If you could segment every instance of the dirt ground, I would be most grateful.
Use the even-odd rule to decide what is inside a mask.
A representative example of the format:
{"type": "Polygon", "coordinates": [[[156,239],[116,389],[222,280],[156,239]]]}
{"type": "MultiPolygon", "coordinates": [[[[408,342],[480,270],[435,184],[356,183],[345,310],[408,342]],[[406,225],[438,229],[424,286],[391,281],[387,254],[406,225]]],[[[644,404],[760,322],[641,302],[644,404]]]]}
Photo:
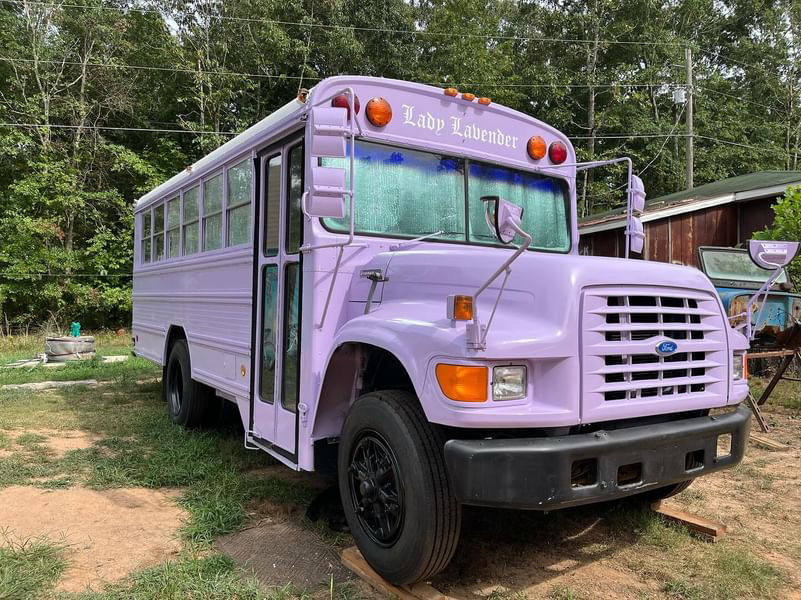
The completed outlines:
{"type": "MultiPolygon", "coordinates": [[[[667,526],[636,502],[619,502],[547,513],[465,509],[462,539],[450,567],[431,583],[453,598],[499,600],[673,599],[776,598],[801,599],[801,412],[768,405],[766,415],[772,431],[764,436],[788,446],[784,451],[770,451],[751,443],[742,465],[700,479],[670,503],[727,525],[728,532],[723,541],[713,545],[694,538],[679,528],[667,526]]],[[[68,567],[56,590],[79,591],[89,586],[97,591],[103,581],[116,581],[133,572],[173,559],[183,547],[179,531],[187,517],[176,502],[181,490],[132,488],[92,489],[77,485],[61,489],[43,489],[34,485],[0,487],[0,530],[18,539],[45,537],[66,545],[68,567]]],[[[254,546],[264,547],[264,539],[277,539],[271,550],[289,561],[285,566],[274,560],[265,571],[308,569],[309,582],[323,569],[326,576],[340,577],[343,573],[329,560],[353,542],[348,534],[334,534],[321,524],[310,525],[300,504],[273,499],[250,503],[247,528],[230,538],[238,546],[237,535],[253,538],[254,546]],[[258,527],[275,530],[272,537],[260,537],[258,527]]],[[[56,457],[93,446],[98,437],[81,429],[7,428],[8,446],[46,446],[56,457]]],[[[277,479],[319,491],[331,483],[314,474],[297,473],[276,464],[248,471],[263,480],[277,479]]],[[[228,550],[247,576],[254,575],[253,555],[240,557],[228,550]]],[[[354,587],[358,597],[372,597],[374,592],[359,582],[354,587]]]]}
{"type": "Polygon", "coordinates": [[[175,504],[176,492],[135,488],[96,491],[80,487],[58,490],[45,490],[27,486],[12,486],[0,490],[0,525],[8,536],[23,539],[43,537],[66,546],[68,567],[57,586],[62,591],[81,591],[89,587],[99,589],[103,581],[116,581],[134,571],[163,562],[177,554],[181,546],[177,534],[184,512],[175,504]]]}

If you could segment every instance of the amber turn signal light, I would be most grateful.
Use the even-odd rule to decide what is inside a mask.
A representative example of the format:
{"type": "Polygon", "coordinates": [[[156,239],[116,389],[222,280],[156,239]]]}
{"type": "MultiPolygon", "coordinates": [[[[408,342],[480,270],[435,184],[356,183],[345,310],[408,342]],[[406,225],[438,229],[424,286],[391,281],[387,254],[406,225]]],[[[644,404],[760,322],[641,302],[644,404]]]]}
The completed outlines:
{"type": "Polygon", "coordinates": [[[456,88],[450,87],[451,88],[446,88],[444,91],[445,95],[452,97],[454,97],[458,95],[458,91],[456,88]]]}
{"type": "Polygon", "coordinates": [[[461,98],[469,102],[472,102],[476,97],[474,94],[470,93],[463,93],[461,98]]]}
{"type": "Polygon", "coordinates": [[[473,300],[472,296],[466,295],[452,295],[447,298],[448,303],[447,308],[447,318],[454,320],[468,321],[473,319],[473,300]]]}
{"type": "Polygon", "coordinates": [[[535,160],[540,160],[546,155],[546,144],[544,139],[539,136],[532,136],[527,143],[527,152],[530,157],[535,160]]]}
{"type": "Polygon", "coordinates": [[[366,115],[370,123],[377,127],[383,127],[391,121],[392,115],[392,110],[390,105],[383,97],[374,97],[367,104],[366,111],[366,115]]]}
{"type": "Polygon", "coordinates": [[[478,366],[439,364],[436,367],[436,376],[441,389],[445,396],[452,400],[462,402],[486,402],[488,394],[488,367],[478,366]]]}
{"type": "Polygon", "coordinates": [[[478,103],[485,106],[490,104],[491,103],[491,99],[486,97],[481,97],[478,99],[478,103]]]}

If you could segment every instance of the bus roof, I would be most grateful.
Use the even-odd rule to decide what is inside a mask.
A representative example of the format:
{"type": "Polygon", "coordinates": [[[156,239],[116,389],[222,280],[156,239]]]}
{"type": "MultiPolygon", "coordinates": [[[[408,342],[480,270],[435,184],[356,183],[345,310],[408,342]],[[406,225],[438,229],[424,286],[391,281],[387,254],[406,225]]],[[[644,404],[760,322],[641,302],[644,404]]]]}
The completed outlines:
{"type": "Polygon", "coordinates": [[[151,201],[178,190],[196,177],[198,173],[212,170],[252,147],[262,138],[266,139],[270,137],[271,130],[277,125],[284,121],[299,116],[306,104],[297,99],[294,99],[233,138],[179,173],[141,197],[136,204],[137,209],[151,201]]]}

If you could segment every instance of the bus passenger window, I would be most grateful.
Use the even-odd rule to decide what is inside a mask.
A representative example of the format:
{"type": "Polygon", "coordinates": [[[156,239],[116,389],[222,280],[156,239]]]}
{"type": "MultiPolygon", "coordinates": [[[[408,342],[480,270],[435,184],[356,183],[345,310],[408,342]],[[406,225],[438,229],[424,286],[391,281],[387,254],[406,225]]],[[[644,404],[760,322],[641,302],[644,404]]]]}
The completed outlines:
{"type": "Polygon", "coordinates": [[[155,254],[154,260],[159,261],[164,259],[164,205],[162,204],[154,209],[154,221],[153,225],[154,233],[153,241],[155,254]]]}
{"type": "Polygon", "coordinates": [[[282,406],[286,409],[294,412],[297,410],[300,372],[299,359],[300,330],[299,326],[300,308],[300,276],[301,272],[299,263],[295,262],[286,265],[285,274],[284,321],[282,376],[282,406]]]}
{"type": "Polygon", "coordinates": [[[204,182],[203,205],[203,251],[215,250],[221,248],[222,244],[222,174],[218,175],[204,182]]]}
{"type": "Polygon", "coordinates": [[[266,170],[265,186],[266,200],[266,206],[264,220],[264,229],[265,233],[264,244],[264,252],[265,256],[276,256],[278,252],[280,223],[279,222],[281,181],[281,155],[279,154],[269,159],[266,170]]]}
{"type": "Polygon", "coordinates": [[[178,257],[180,252],[180,201],[178,196],[169,200],[167,206],[167,256],[170,258],[178,257]]]}
{"type": "Polygon", "coordinates": [[[149,208],[147,211],[142,213],[141,245],[141,263],[147,263],[151,262],[151,246],[152,242],[151,237],[152,232],[151,227],[151,212],[149,208]]]}
{"type": "Polygon", "coordinates": [[[199,187],[196,186],[183,193],[183,255],[195,254],[198,250],[198,229],[199,207],[199,187]]]}
{"type": "Polygon", "coordinates": [[[286,253],[291,254],[297,253],[302,242],[303,222],[300,203],[303,189],[303,145],[299,144],[291,149],[289,154],[287,200],[287,222],[286,253]]]}
{"type": "Polygon", "coordinates": [[[251,173],[250,160],[247,159],[228,169],[227,186],[227,226],[228,230],[227,241],[227,246],[233,246],[249,242],[251,238],[251,225],[250,221],[251,211],[251,173]]]}

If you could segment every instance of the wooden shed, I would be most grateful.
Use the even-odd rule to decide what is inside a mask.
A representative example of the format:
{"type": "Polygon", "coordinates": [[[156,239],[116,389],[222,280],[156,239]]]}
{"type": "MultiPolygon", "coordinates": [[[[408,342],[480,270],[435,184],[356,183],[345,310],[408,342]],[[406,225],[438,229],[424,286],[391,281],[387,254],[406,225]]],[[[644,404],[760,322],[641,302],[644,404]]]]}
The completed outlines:
{"type": "MultiPolygon", "coordinates": [[[[702,246],[735,246],[749,239],[753,233],[772,224],[774,216],[772,206],[789,186],[801,185],[801,171],[765,171],[721,180],[647,201],[642,217],[646,235],[646,247],[642,257],[651,260],[684,264],[698,267],[697,247],[702,246]]],[[[622,208],[585,218],[579,224],[581,254],[623,257],[625,250],[623,233],[625,226],[625,215],[622,208]]]]}

